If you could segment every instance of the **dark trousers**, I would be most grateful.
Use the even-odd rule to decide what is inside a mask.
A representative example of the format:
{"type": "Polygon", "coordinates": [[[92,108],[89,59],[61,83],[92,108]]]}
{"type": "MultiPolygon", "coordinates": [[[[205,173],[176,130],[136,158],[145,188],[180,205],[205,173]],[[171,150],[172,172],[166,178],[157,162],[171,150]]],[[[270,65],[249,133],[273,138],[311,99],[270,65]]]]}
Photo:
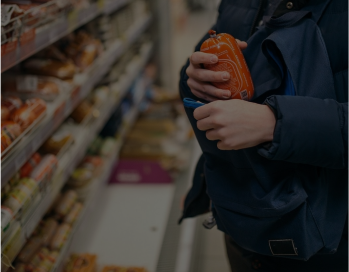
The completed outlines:
{"type": "Polygon", "coordinates": [[[244,249],[237,245],[229,235],[225,235],[225,242],[227,254],[232,272],[253,272],[257,271],[264,272],[344,272],[348,271],[348,241],[346,238],[342,238],[341,242],[338,248],[337,253],[333,254],[315,255],[306,262],[298,260],[287,259],[283,258],[266,256],[251,252],[244,249]]]}

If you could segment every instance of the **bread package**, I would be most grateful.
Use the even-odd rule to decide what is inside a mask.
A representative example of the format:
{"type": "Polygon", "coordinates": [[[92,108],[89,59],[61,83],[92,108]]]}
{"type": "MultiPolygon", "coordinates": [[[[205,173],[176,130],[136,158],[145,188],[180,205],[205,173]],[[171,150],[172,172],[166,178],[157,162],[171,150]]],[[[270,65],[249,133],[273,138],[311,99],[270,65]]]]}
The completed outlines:
{"type": "Polygon", "coordinates": [[[30,59],[24,63],[24,69],[30,73],[31,73],[40,75],[58,77],[57,78],[65,80],[66,79],[72,79],[74,76],[76,72],[76,66],[69,62],[64,62],[55,60],[47,59],[36,59],[32,58],[34,59],[30,59]]]}
{"type": "Polygon", "coordinates": [[[64,87],[63,82],[56,78],[32,75],[10,75],[3,79],[1,83],[2,90],[2,94],[13,94],[25,99],[36,97],[41,98],[47,101],[51,101],[55,99],[60,92],[64,87]]]}

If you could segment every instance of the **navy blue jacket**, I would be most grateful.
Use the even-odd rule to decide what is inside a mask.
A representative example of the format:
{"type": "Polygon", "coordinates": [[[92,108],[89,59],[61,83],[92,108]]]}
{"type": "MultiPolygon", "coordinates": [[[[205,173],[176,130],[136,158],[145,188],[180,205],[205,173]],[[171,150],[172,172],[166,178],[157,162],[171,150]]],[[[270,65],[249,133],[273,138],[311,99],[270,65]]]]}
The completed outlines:
{"type": "MultiPolygon", "coordinates": [[[[206,205],[211,198],[218,228],[229,235],[242,247],[251,251],[266,255],[277,255],[279,250],[280,256],[306,260],[318,253],[335,253],[342,236],[347,215],[348,149],[348,0],[323,0],[311,1],[301,10],[287,13],[277,18],[265,18],[265,25],[250,36],[257,16],[259,3],[253,0],[223,0],[220,6],[217,22],[213,28],[219,33],[228,33],[241,40],[246,40],[249,45],[243,52],[251,72],[255,88],[254,102],[268,104],[273,110],[277,119],[273,142],[247,149],[235,151],[222,151],[217,149],[216,143],[206,139],[205,133],[197,129],[192,109],[186,109],[187,114],[203,152],[204,170],[206,185],[197,180],[188,197],[183,218],[206,211],[208,206],[196,205],[195,198],[206,205]],[[281,240],[292,241],[291,247],[278,248],[281,240]],[[203,187],[208,195],[202,195],[203,187]]],[[[188,62],[181,71],[180,90],[181,96],[197,99],[191,92],[186,82],[188,78],[185,72],[188,62]]],[[[196,47],[197,52],[203,40],[208,39],[207,34],[196,47]]]]}

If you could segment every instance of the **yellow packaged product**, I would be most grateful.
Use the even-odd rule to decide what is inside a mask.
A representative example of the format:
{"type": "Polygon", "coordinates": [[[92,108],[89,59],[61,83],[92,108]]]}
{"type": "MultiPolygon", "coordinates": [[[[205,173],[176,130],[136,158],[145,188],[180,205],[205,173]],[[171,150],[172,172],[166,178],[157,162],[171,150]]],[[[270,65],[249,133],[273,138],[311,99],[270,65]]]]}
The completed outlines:
{"type": "Polygon", "coordinates": [[[46,247],[42,247],[39,251],[37,251],[33,257],[31,259],[29,263],[27,263],[26,270],[27,272],[31,272],[34,271],[35,268],[48,256],[50,252],[46,247]]]}
{"type": "Polygon", "coordinates": [[[12,210],[13,214],[16,215],[21,209],[27,205],[30,199],[30,195],[28,194],[26,189],[21,186],[22,187],[17,187],[12,190],[11,191],[6,199],[3,204],[5,206],[12,210]]]}
{"type": "Polygon", "coordinates": [[[59,218],[62,218],[68,214],[73,205],[77,200],[78,197],[76,192],[72,190],[69,190],[64,193],[55,209],[55,212],[59,218]]]}
{"type": "Polygon", "coordinates": [[[7,232],[10,228],[10,226],[12,222],[13,218],[13,214],[12,210],[7,207],[3,206],[1,206],[1,231],[2,229],[1,235],[3,239],[7,232]]]}
{"type": "Polygon", "coordinates": [[[62,148],[73,138],[73,136],[71,132],[66,129],[68,128],[63,126],[57,130],[43,145],[42,148],[45,152],[57,155],[62,148]]]}
{"type": "Polygon", "coordinates": [[[62,248],[66,241],[70,233],[71,229],[70,225],[63,223],[57,229],[55,233],[50,242],[50,249],[53,250],[59,250],[62,248]]]}
{"type": "Polygon", "coordinates": [[[18,187],[22,190],[25,191],[28,195],[33,196],[35,195],[38,190],[38,186],[35,180],[34,180],[30,178],[24,178],[20,180],[18,186],[17,184],[17,189],[18,187]]]}
{"type": "Polygon", "coordinates": [[[44,221],[42,221],[40,225],[36,234],[35,235],[41,238],[42,242],[42,245],[47,246],[51,240],[58,226],[58,222],[54,219],[53,218],[49,218],[44,221]]]}
{"type": "Polygon", "coordinates": [[[2,258],[1,271],[5,271],[8,268],[15,258],[20,250],[23,243],[24,238],[20,224],[17,222],[15,222],[13,228],[9,237],[5,243],[1,246],[2,252],[2,258]]]}
{"type": "Polygon", "coordinates": [[[64,270],[64,272],[95,272],[96,270],[96,263],[97,257],[96,255],[86,254],[72,254],[64,270]]]}
{"type": "Polygon", "coordinates": [[[75,222],[79,215],[82,209],[83,205],[80,203],[75,203],[71,210],[70,211],[66,216],[64,219],[64,223],[70,224],[71,225],[75,222]]]}

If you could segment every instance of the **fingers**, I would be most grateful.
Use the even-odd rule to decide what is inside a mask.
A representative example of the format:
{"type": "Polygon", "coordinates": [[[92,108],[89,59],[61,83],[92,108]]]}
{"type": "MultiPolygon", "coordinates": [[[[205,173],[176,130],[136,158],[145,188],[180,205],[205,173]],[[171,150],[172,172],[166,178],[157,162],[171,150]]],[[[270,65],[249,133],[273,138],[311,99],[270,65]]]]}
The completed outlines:
{"type": "Polygon", "coordinates": [[[242,50],[246,49],[248,44],[244,41],[240,41],[239,39],[235,39],[240,49],[242,50]]]}
{"type": "Polygon", "coordinates": [[[211,102],[215,101],[219,98],[211,96],[207,94],[203,93],[200,91],[195,89],[191,89],[192,94],[193,94],[197,97],[206,101],[211,102]]]}
{"type": "Polygon", "coordinates": [[[215,127],[221,126],[221,122],[219,121],[222,119],[210,116],[220,111],[223,106],[227,101],[224,101],[218,100],[195,109],[193,115],[196,120],[198,120],[197,125],[200,130],[206,130],[211,129],[215,127]],[[204,119],[206,120],[201,120],[204,119]]]}
{"type": "Polygon", "coordinates": [[[187,74],[189,78],[192,78],[198,81],[207,82],[224,82],[230,79],[230,75],[229,73],[224,71],[220,72],[217,72],[196,67],[190,64],[186,71],[187,74]]]}
{"type": "MultiPolygon", "coordinates": [[[[210,112],[209,107],[210,104],[209,104],[202,106],[195,109],[193,113],[193,115],[196,120],[200,120],[206,118],[210,116],[210,112]]],[[[198,128],[202,130],[202,129],[198,127],[198,128]]],[[[200,121],[196,122],[199,123],[199,122],[200,121]]]]}
{"type": "Polygon", "coordinates": [[[231,96],[231,92],[227,90],[219,89],[212,85],[208,83],[199,82],[193,79],[194,78],[189,78],[187,82],[187,83],[189,87],[192,91],[193,92],[197,90],[198,94],[194,93],[193,94],[200,98],[204,99],[207,101],[212,101],[217,99],[229,99],[231,96]],[[213,100],[207,99],[205,98],[214,98],[213,100]]]}
{"type": "Polygon", "coordinates": [[[190,59],[190,61],[193,65],[206,64],[213,64],[217,62],[218,62],[218,58],[216,55],[207,53],[199,52],[195,52],[191,55],[190,59]]]}

